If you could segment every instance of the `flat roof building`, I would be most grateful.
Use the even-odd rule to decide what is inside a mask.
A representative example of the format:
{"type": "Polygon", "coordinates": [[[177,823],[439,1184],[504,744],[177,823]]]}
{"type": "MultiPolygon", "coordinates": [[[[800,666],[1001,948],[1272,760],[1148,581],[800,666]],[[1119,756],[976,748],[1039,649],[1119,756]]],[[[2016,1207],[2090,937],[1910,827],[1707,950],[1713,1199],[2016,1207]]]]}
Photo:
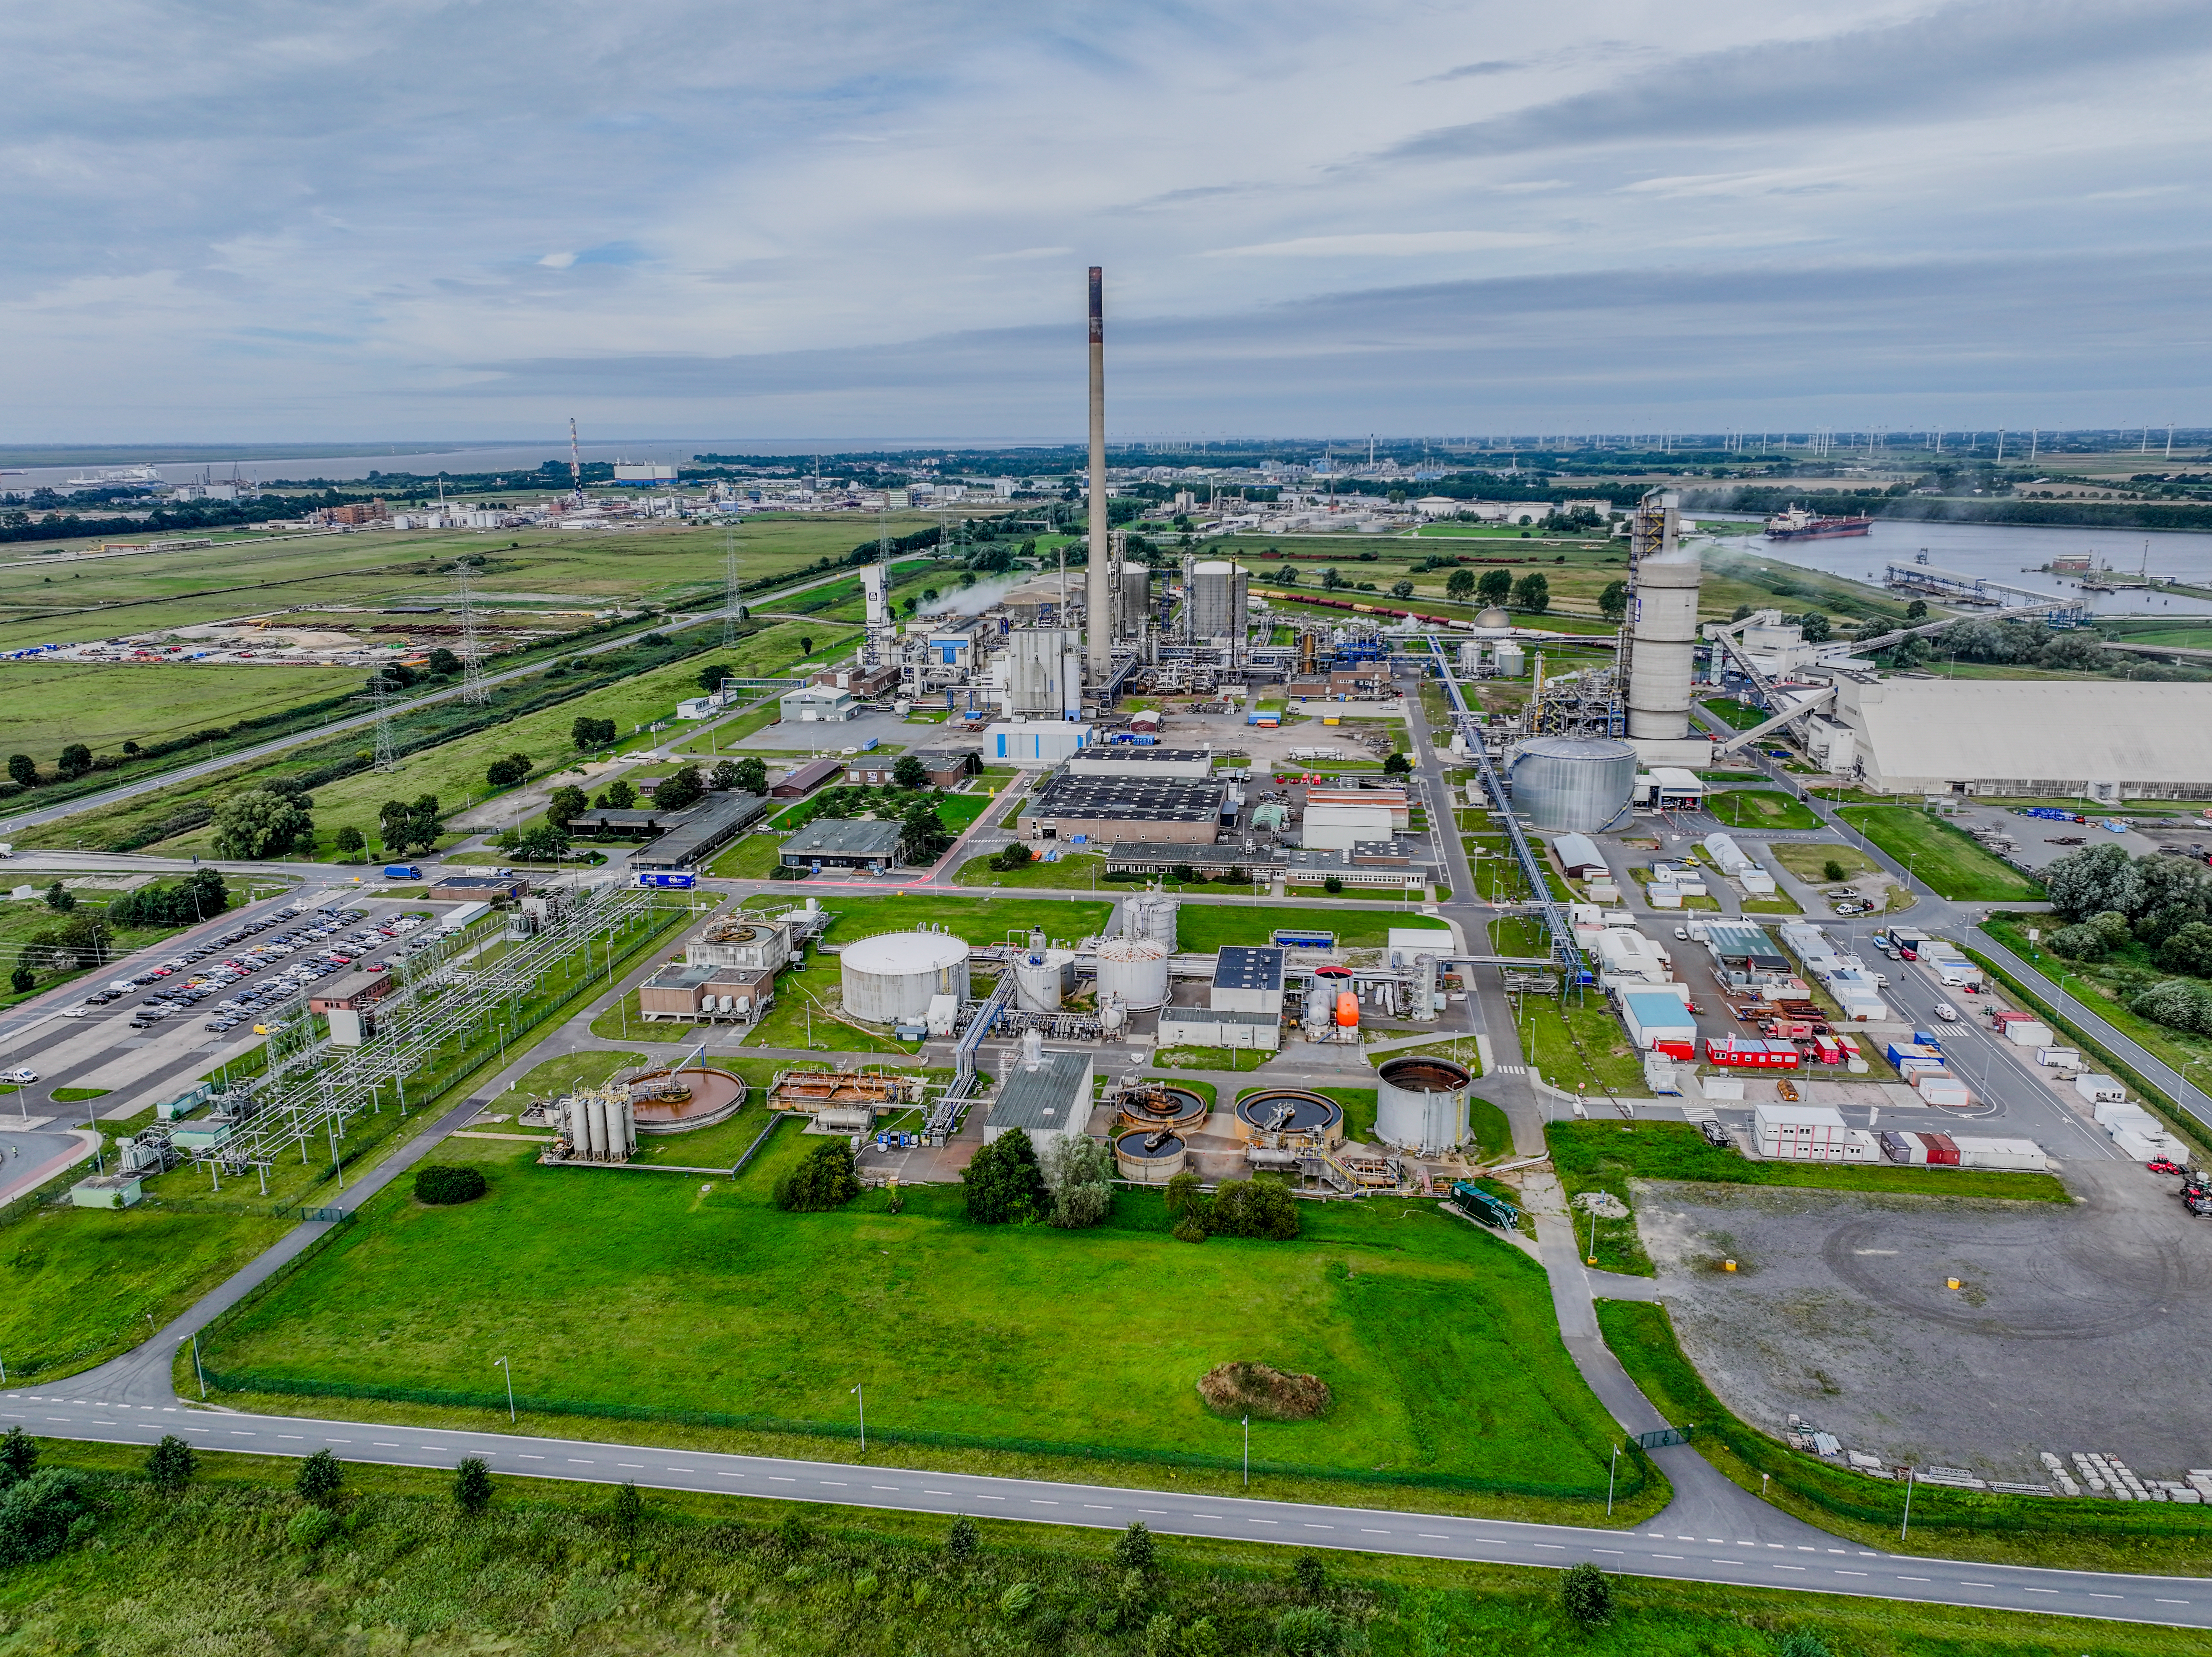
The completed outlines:
{"type": "Polygon", "coordinates": [[[1281,948],[1224,945],[1218,952],[1209,1003],[1214,1011],[1237,1011],[1279,1016],[1283,1004],[1285,951],[1281,948]]]}
{"type": "Polygon", "coordinates": [[[817,818],[785,840],[779,856],[783,867],[794,869],[867,869],[879,871],[894,866],[898,861],[902,825],[896,822],[817,818]]]}
{"type": "Polygon", "coordinates": [[[854,717],[858,710],[858,699],[850,689],[808,684],[786,693],[778,700],[781,719],[786,723],[823,722],[845,722],[854,717]]]}
{"type": "Polygon", "coordinates": [[[1012,1129],[1021,1128],[1042,1153],[1053,1138],[1086,1136],[1092,1104],[1092,1058],[1086,1053],[1042,1052],[1033,1065],[1018,1053],[1011,1058],[982,1132],[987,1144],[1012,1129]]]}
{"type": "Polygon", "coordinates": [[[1217,1047],[1273,1051],[1280,1047],[1280,1015],[1227,1009],[1172,1006],[1161,1009],[1157,1038],[1161,1046],[1217,1047]]]}
{"type": "Polygon", "coordinates": [[[627,866],[635,871],[695,870],[768,812],[770,803],[763,797],[732,792],[714,793],[688,810],[665,816],[666,831],[659,840],[631,854],[627,866]]]}
{"type": "Polygon", "coordinates": [[[1065,768],[1070,776],[1123,777],[1159,780],[1206,781],[1212,774],[1213,756],[1207,750],[1176,750],[1127,744],[1092,744],[1068,759],[1065,768]]]}
{"type": "Polygon", "coordinates": [[[1021,805],[1019,831],[1024,837],[1109,842],[1125,838],[1211,846],[1216,838],[1225,788],[1217,784],[1116,777],[1076,776],[1062,772],[1021,805]]]}

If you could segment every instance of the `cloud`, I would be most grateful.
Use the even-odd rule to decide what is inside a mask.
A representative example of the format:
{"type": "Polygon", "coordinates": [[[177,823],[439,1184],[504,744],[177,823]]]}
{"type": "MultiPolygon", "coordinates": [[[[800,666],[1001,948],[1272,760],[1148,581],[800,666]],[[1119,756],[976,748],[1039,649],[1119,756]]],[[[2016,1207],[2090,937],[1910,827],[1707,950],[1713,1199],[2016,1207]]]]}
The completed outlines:
{"type": "Polygon", "coordinates": [[[1291,258],[1407,258],[1542,246],[1557,240],[1558,237],[1542,233],[1471,230],[1420,232],[1379,232],[1303,238],[1283,241],[1209,250],[1200,255],[1203,258],[1287,257],[1291,258]]]}
{"type": "Polygon", "coordinates": [[[985,264],[1013,261],[1025,261],[1069,256],[1074,250],[1066,246],[1028,247],[1018,251],[978,255],[976,263],[985,264]]]}
{"type": "Polygon", "coordinates": [[[576,263],[579,256],[574,251],[548,253],[536,262],[544,268],[557,270],[568,269],[576,263]]]}
{"type": "Polygon", "coordinates": [[[1463,64],[1415,82],[1416,85],[1436,84],[1471,78],[1486,77],[1516,71],[1529,67],[1526,63],[1512,60],[1490,60],[1463,64]]]}

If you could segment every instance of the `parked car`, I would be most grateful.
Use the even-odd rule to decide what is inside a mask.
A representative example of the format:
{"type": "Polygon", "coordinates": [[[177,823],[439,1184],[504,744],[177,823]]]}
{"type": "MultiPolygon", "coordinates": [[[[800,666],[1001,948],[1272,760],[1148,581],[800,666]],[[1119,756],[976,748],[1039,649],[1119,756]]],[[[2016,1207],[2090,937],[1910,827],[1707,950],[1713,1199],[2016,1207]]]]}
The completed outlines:
{"type": "Polygon", "coordinates": [[[28,1085],[37,1083],[40,1078],[37,1071],[27,1066],[16,1068],[0,1074],[0,1080],[17,1085],[28,1085]]]}
{"type": "Polygon", "coordinates": [[[1935,1004],[1934,1011],[1936,1017],[1945,1022],[1957,1022],[1960,1016],[1957,1009],[1948,1002],[1940,1001],[1935,1004]]]}

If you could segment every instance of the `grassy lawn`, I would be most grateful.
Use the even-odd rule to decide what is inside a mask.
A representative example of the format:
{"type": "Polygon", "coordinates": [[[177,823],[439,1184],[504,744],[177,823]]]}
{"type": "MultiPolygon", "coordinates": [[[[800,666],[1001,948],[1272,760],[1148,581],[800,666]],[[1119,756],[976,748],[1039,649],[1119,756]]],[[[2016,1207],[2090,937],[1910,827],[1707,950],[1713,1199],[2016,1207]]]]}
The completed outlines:
{"type": "Polygon", "coordinates": [[[639,992],[634,989],[593,1018],[589,1028],[593,1035],[610,1040],[665,1043],[696,1041],[702,1027],[686,1021],[645,1021],[641,1015],[639,992]]]}
{"type": "Polygon", "coordinates": [[[1624,1028],[1596,989],[1591,987],[1579,1000],[1569,991],[1557,997],[1522,995],[1518,1028],[1522,1047],[1537,1073],[1552,1086],[1572,1091],[1583,1087],[1598,1108],[1609,1108],[1604,1099],[1607,1089],[1626,1098],[1647,1096],[1641,1058],[1632,1047],[1624,1028]]]}
{"type": "Polygon", "coordinates": [[[1468,1069],[1471,1075],[1480,1077],[1483,1073],[1478,1047],[1473,1036],[1465,1035],[1418,1047],[1406,1047],[1386,1053],[1369,1053],[1368,1058],[1370,1064],[1378,1065],[1392,1059],[1409,1053],[1424,1054],[1449,1059],[1468,1069]]]}
{"type": "Polygon", "coordinates": [[[710,875],[721,877],[765,879],[779,864],[782,836],[772,834],[747,835],[714,859],[708,870],[710,875]]]}
{"type": "Polygon", "coordinates": [[[1174,1046],[1155,1049],[1153,1063],[1164,1069],[1235,1071],[1252,1071],[1275,1055],[1265,1050],[1222,1047],[1174,1046]]]}
{"type": "Polygon", "coordinates": [[[1816,886],[1828,883],[1836,879],[1849,881],[1881,871],[1870,856],[1854,846],[1814,842],[1782,842],[1769,847],[1772,860],[1804,882],[1816,886]],[[1832,861],[1840,865],[1840,876],[1830,877],[1826,865],[1832,861]]]}
{"type": "MultiPolygon", "coordinates": [[[[823,907],[834,916],[823,941],[838,946],[875,933],[926,922],[939,925],[973,944],[1005,944],[1010,931],[1025,935],[1031,927],[1040,927],[1054,940],[1075,940],[1097,933],[1112,913],[1111,901],[1041,899],[964,898],[917,893],[894,896],[848,896],[840,894],[823,894],[823,907]]],[[[798,901],[779,894],[748,899],[745,908],[777,912],[798,901]]]]}
{"type": "Polygon", "coordinates": [[[1914,879],[1944,898],[1960,901],[2028,901],[2043,896],[2040,886],[1990,854],[1966,834],[1918,807],[1898,805],[1857,805],[1843,807],[1838,814],[1902,865],[1909,862],[1914,879]]]}
{"type": "Polygon", "coordinates": [[[740,1181],[714,1185],[537,1167],[528,1149],[489,1140],[454,1145],[492,1180],[489,1198],[457,1209],[423,1210],[403,1190],[381,1193],[356,1223],[205,1342],[209,1364],[239,1385],[436,1389],[489,1399],[481,1353],[528,1330],[517,1357],[517,1391],[534,1399],[623,1406],[650,1374],[655,1404],[842,1430],[855,1377],[871,1387],[871,1433],[937,1432],[960,1442],[1091,1445],[1109,1456],[1165,1453],[1234,1460],[1236,1433],[1205,1410],[1193,1383],[1215,1363],[1246,1357],[1323,1375],[1338,1399],[1327,1418],[1255,1430],[1254,1459],[1338,1474],[1602,1501],[1610,1424],[1560,1345],[1541,1269],[1424,1204],[1383,1201],[1300,1208],[1306,1235],[1291,1243],[1176,1243],[1156,1193],[1117,1192],[1114,1218],[1097,1231],[969,1226],[954,1187],[915,1187],[895,1217],[879,1192],[828,1215],[780,1216],[768,1201],[773,1181],[811,1146],[780,1135],[740,1181]],[[499,1261],[501,1292],[488,1297],[453,1260],[499,1261]]]}
{"type": "Polygon", "coordinates": [[[1178,941],[1182,950],[1210,954],[1225,944],[1265,944],[1273,929],[1314,927],[1333,932],[1340,946],[1360,947],[1385,945],[1391,927],[1435,926],[1434,920],[1409,912],[1406,907],[1356,908],[1332,905],[1305,909],[1280,907],[1185,902],[1178,913],[1178,941]]]}
{"type": "Polygon", "coordinates": [[[1731,790],[1721,791],[1707,797],[1707,809],[1717,820],[1731,827],[1761,830],[1817,830],[1823,826],[1821,820],[1808,808],[1791,795],[1775,790],[1731,790]]]}
{"type": "Polygon", "coordinates": [[[537,1065],[486,1107],[487,1114],[514,1115],[526,1108],[533,1097],[556,1097],[576,1088],[599,1085],[621,1068],[647,1063],[647,1054],[635,1052],[588,1050],[555,1058],[537,1065]]]}
{"type": "Polygon", "coordinates": [[[1743,900],[1740,907],[1745,914],[1789,917],[1800,915],[1804,912],[1793,898],[1778,891],[1774,896],[1749,897],[1743,900]]]}
{"type": "Polygon", "coordinates": [[[785,973],[778,980],[776,1002],[745,1038],[744,1046],[848,1053],[904,1053],[913,1051],[883,1035],[846,1022],[835,1011],[838,978],[833,964],[828,969],[785,973]]]}
{"type": "MultiPolygon", "coordinates": [[[[466,1552],[453,1549],[450,1472],[353,1464],[346,1469],[345,1536],[319,1551],[275,1545],[265,1534],[278,1516],[295,1511],[294,1458],[204,1455],[195,1483],[181,1497],[148,1486],[138,1447],[40,1440],[41,1464],[81,1470],[101,1495],[91,1543],[10,1571],[11,1628],[26,1650],[251,1649],[262,1629],[288,1616],[309,1627],[379,1629],[425,1652],[457,1645],[452,1630],[483,1650],[617,1650],[645,1657],[698,1653],[717,1638],[790,1657],[889,1657],[993,1647],[1008,1636],[998,1598],[1018,1581],[1038,1589],[1024,1630],[1091,1624],[1119,1586],[1108,1532],[983,1517],[973,1563],[947,1565],[945,1516],[647,1490],[641,1546],[627,1546],[610,1527],[607,1485],[499,1478],[494,1506],[469,1526],[466,1552]],[[772,1539],[787,1520],[805,1527],[805,1568],[799,1578],[772,1539]],[[864,1580],[896,1613],[860,1612],[864,1580]]],[[[1614,1619],[1593,1639],[1565,1615],[1554,1570],[1329,1551],[1325,1601],[1355,1614],[1361,1648],[1385,1657],[1543,1657],[1589,1648],[1638,1657],[1761,1657],[1788,1631],[1813,1634],[1832,1650],[1874,1657],[2179,1657],[2202,1646],[2199,1630],[1626,1577],[1613,1578],[1614,1619]]],[[[1299,1601],[1288,1549],[1263,1543],[1164,1539],[1139,1609],[1165,1628],[1205,1624],[1231,1653],[1274,1650],[1278,1618],[1299,1601]]],[[[2155,1504],[2138,1511],[2172,1519],[2194,1510],[2155,1504]]]]}
{"type": "Polygon", "coordinates": [[[1699,706],[1737,731],[1751,729],[1772,716],[1768,713],[1731,698],[1717,697],[1703,701],[1699,706]]]}
{"type": "Polygon", "coordinates": [[[76,742],[111,756],[128,739],[146,746],[262,717],[301,704],[360,690],[363,670],[222,665],[160,665],[29,661],[0,664],[0,753],[29,755],[45,774],[51,772],[62,748],[76,742]]]}
{"type": "MultiPolygon", "coordinates": [[[[1696,1428],[1693,1444],[1723,1475],[1801,1519],[1870,1547],[1895,1548],[1907,1493],[1903,1484],[1867,1478],[1762,1434],[1729,1411],[1680,1349],[1665,1308],[1648,1302],[1601,1300],[1595,1305],[1601,1335],[1633,1381],[1671,1424],[1696,1428]]],[[[2212,1565],[2212,1523],[2201,1506],[2125,1503],[2085,1497],[2057,1501],[1950,1489],[1922,1484],[1911,1491],[1913,1551],[1931,1555],[2076,1569],[2199,1575],[2212,1565]]]]}
{"type": "Polygon", "coordinates": [[[1091,891],[1095,888],[1104,865],[1103,855],[1086,853],[1064,853],[1056,861],[1035,860],[1018,870],[1007,871],[992,868],[990,854],[975,857],[965,861],[954,877],[957,885],[980,888],[1047,889],[1091,891]]]}
{"type": "MultiPolygon", "coordinates": [[[[1545,1130],[1555,1170],[1570,1198],[1583,1191],[1607,1190],[1633,1208],[1628,1181],[1636,1179],[1917,1195],[2059,1202],[2069,1200],[2055,1175],[2021,1171],[1908,1167],[1884,1163],[1845,1165],[1749,1161],[1733,1150],[1709,1145],[1697,1128],[1687,1123],[1597,1121],[1549,1123],[1545,1130]]],[[[1601,1260],[1612,1260],[1607,1269],[1652,1275],[1651,1264],[1632,1234],[1614,1238],[1609,1249],[1601,1236],[1601,1260]]]]}

